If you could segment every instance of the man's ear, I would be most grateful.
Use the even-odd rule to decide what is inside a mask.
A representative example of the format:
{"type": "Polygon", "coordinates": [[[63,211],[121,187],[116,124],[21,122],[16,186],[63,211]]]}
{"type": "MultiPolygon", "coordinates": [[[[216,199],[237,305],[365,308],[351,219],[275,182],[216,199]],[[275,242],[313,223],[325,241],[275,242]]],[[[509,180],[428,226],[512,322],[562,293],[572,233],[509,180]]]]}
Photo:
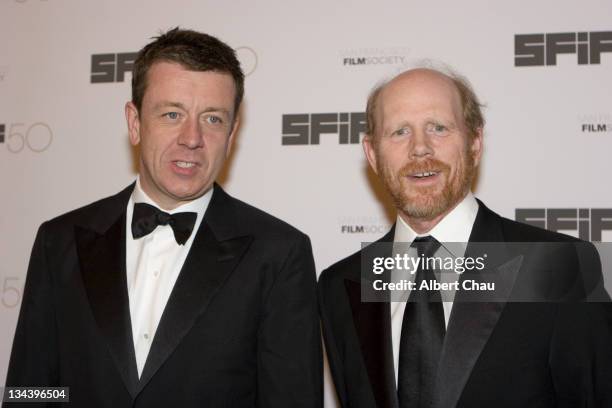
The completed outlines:
{"type": "Polygon", "coordinates": [[[139,114],[138,110],[132,101],[126,103],[125,108],[125,112],[130,142],[134,147],[140,143],[140,127],[139,114]]]}
{"type": "Polygon", "coordinates": [[[476,133],[473,137],[471,143],[470,150],[472,154],[474,165],[477,166],[479,165],[483,152],[483,133],[484,131],[482,127],[477,129],[476,133]]]}
{"type": "Polygon", "coordinates": [[[231,129],[225,154],[225,158],[227,159],[231,153],[236,136],[240,127],[240,121],[238,115],[234,120],[233,122],[232,129],[231,129]]]}
{"type": "Polygon", "coordinates": [[[373,171],[378,175],[376,151],[375,143],[372,136],[366,134],[362,141],[362,145],[367,159],[373,171]]]}

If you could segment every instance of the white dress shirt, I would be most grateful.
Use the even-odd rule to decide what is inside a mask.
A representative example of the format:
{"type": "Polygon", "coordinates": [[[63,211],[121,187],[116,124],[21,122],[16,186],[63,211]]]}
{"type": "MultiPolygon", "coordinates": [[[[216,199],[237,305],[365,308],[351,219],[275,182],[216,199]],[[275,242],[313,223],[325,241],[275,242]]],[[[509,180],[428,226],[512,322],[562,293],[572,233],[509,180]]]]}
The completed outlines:
{"type": "Polygon", "coordinates": [[[210,201],[212,194],[212,188],[201,197],[167,212],[171,214],[178,212],[196,212],[197,216],[193,231],[189,238],[184,245],[177,244],[172,228],[168,225],[158,227],[151,233],[138,239],[133,238],[131,228],[134,207],[134,203],[146,203],[161,209],[142,189],[138,178],[135,187],[128,202],[126,216],[126,267],[129,304],[136,361],[139,377],[141,376],[148,354],[160,320],[173,288],[181,270],[210,201]]]}
{"type": "MultiPolygon", "coordinates": [[[[442,244],[434,256],[439,257],[463,257],[478,210],[478,204],[472,193],[468,193],[464,199],[446,216],[433,228],[427,233],[419,235],[398,215],[395,228],[394,245],[394,253],[402,253],[413,242],[416,237],[432,236],[442,244]]],[[[395,375],[397,386],[400,339],[403,319],[406,302],[390,302],[391,314],[392,343],[395,375]]],[[[437,278],[442,282],[455,282],[460,277],[457,273],[437,273],[437,278]]],[[[397,281],[405,279],[414,281],[416,274],[407,274],[394,271],[391,277],[392,281],[397,281]]],[[[451,298],[443,302],[445,324],[447,327],[453,303],[451,298]]],[[[408,252],[409,256],[417,256],[415,248],[410,248],[408,252]]],[[[454,296],[452,292],[445,291],[445,295],[454,296]]]]}

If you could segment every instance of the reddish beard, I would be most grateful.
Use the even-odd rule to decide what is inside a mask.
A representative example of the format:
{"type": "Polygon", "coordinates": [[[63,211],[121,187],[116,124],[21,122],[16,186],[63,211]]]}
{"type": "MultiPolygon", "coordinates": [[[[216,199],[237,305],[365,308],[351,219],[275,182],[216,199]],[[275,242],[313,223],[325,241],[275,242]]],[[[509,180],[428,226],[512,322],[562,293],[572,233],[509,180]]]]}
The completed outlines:
{"type": "Polygon", "coordinates": [[[476,172],[476,168],[473,156],[466,147],[455,173],[451,174],[451,166],[437,159],[431,158],[408,162],[395,174],[389,167],[384,165],[382,158],[378,156],[378,172],[385,186],[392,198],[397,209],[410,218],[425,220],[430,220],[448,212],[457,205],[462,198],[466,195],[470,188],[476,172]],[[439,177],[444,177],[445,183],[429,186],[420,186],[410,185],[409,178],[416,173],[424,173],[427,172],[437,172],[439,177]]]}

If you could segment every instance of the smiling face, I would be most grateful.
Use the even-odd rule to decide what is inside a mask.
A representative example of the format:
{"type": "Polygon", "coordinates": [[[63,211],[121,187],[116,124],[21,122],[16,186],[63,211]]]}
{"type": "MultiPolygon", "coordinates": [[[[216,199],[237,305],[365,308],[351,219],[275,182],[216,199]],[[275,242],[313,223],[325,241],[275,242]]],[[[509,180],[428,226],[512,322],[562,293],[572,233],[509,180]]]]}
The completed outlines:
{"type": "Polygon", "coordinates": [[[369,163],[382,180],[393,199],[403,219],[418,231],[432,227],[458,204],[469,191],[482,151],[482,131],[470,136],[463,120],[460,96],[451,79],[435,71],[419,68],[400,75],[384,86],[378,97],[376,112],[376,134],[364,137],[364,149],[369,163]],[[425,228],[417,228],[424,222],[425,228]]]}
{"type": "Polygon", "coordinates": [[[126,104],[126,112],[130,142],[134,145],[140,145],[140,182],[143,189],[160,207],[169,210],[201,196],[211,188],[228,155],[237,127],[234,109],[235,85],[231,75],[212,71],[191,71],[174,62],[155,62],[147,72],[147,84],[140,113],[131,101],[126,104]]]}

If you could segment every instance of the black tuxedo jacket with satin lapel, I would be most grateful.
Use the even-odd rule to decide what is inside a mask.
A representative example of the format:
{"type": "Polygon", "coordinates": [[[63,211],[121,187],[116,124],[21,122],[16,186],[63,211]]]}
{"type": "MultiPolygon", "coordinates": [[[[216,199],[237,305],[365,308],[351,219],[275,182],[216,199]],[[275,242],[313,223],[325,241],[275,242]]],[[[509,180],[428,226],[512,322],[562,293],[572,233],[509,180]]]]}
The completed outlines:
{"type": "Polygon", "coordinates": [[[40,228],[33,248],[7,376],[7,386],[70,386],[70,407],[321,407],[322,397],[320,328],[316,296],[316,277],[310,242],[307,236],[287,224],[228,195],[216,184],[210,203],[162,316],[140,379],[137,375],[130,319],[125,267],[125,211],[133,185],[118,194],[44,223],[40,228]]]}
{"type": "MultiPolygon", "coordinates": [[[[612,311],[609,297],[603,288],[599,259],[591,245],[561,234],[554,233],[502,218],[479,202],[479,209],[469,242],[534,242],[558,242],[554,252],[544,255],[534,250],[531,257],[514,256],[510,250],[496,260],[499,271],[504,270],[506,287],[523,293],[546,292],[546,299],[564,300],[553,302],[469,302],[469,293],[460,289],[456,294],[444,342],[435,389],[433,408],[463,407],[467,408],[612,407],[612,311]],[[603,302],[591,303],[583,302],[587,291],[603,302]]],[[[388,303],[361,302],[361,285],[372,285],[361,275],[361,251],[325,269],[319,280],[319,297],[324,337],[331,370],[341,407],[380,408],[398,407],[391,341],[390,308],[388,303]]],[[[378,242],[392,242],[394,235],[392,230],[378,242]]]]}

